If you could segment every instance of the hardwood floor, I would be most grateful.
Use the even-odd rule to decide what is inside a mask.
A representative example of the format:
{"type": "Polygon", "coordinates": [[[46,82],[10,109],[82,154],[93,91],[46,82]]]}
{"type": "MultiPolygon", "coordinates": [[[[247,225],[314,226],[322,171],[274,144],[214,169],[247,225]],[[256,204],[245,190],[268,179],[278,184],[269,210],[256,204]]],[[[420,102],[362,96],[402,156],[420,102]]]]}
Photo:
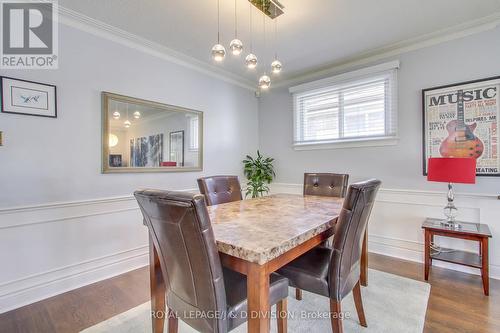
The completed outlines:
{"type": "MultiPolygon", "coordinates": [[[[35,332],[77,332],[143,303],[149,300],[149,271],[146,267],[122,275],[68,292],[18,309],[0,315],[0,333],[35,332]]],[[[440,333],[455,332],[491,333],[500,332],[500,280],[491,280],[489,298],[483,295],[481,280],[478,276],[432,267],[429,282],[432,286],[427,312],[424,332],[440,333]]],[[[380,255],[369,254],[369,267],[378,270],[423,281],[423,265],[380,255]]]]}

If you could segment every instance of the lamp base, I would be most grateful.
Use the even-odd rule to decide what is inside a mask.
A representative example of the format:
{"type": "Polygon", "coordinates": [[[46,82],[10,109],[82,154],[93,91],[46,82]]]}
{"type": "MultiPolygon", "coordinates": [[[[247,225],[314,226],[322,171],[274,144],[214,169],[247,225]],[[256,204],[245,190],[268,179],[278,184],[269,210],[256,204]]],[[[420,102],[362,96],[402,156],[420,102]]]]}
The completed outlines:
{"type": "Polygon", "coordinates": [[[462,229],[462,225],[454,220],[446,220],[444,219],[440,221],[441,225],[447,228],[451,229],[455,229],[457,230],[462,229]]]}
{"type": "Polygon", "coordinates": [[[448,202],[446,206],[444,207],[443,212],[447,219],[442,221],[441,224],[445,226],[450,228],[459,229],[459,225],[455,221],[458,214],[458,210],[455,205],[454,202],[454,196],[452,183],[449,183],[448,186],[447,200],[448,202]]]}

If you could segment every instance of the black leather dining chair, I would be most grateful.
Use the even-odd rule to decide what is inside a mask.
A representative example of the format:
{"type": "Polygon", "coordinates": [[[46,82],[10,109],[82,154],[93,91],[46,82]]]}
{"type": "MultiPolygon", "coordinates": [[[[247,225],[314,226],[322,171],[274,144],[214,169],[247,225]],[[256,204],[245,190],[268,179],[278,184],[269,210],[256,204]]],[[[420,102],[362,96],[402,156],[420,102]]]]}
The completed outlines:
{"type": "Polygon", "coordinates": [[[242,200],[241,187],[237,176],[213,176],[201,178],[197,180],[198,186],[201,194],[205,195],[207,206],[215,205],[234,201],[238,201],[242,200]]]}
{"type": "Polygon", "coordinates": [[[357,183],[350,186],[337,223],[332,247],[316,247],[280,269],[278,273],[288,278],[291,286],[330,298],[331,324],[334,333],[342,333],[343,329],[340,313],[341,313],[341,300],[352,291],[359,320],[362,326],[367,326],[362,303],[360,283],[361,259],[363,240],[375,198],[381,182],[375,179],[357,183]]]}
{"type": "MultiPolygon", "coordinates": [[[[158,263],[163,280],[152,294],[153,313],[164,312],[165,296],[166,300],[169,333],[177,333],[178,318],[200,332],[210,332],[225,333],[235,328],[246,321],[247,301],[247,287],[246,276],[222,267],[204,197],[199,194],[194,195],[182,192],[151,190],[141,190],[134,193],[143,214],[144,221],[149,230],[150,239],[154,245],[150,247],[158,263]],[[200,313],[200,316],[191,316],[192,313],[200,313]]],[[[288,279],[273,273],[270,277],[270,305],[278,304],[279,309],[286,309],[286,301],[288,294],[288,279]]],[[[165,316],[152,316],[154,333],[163,332],[165,316]]],[[[278,332],[286,332],[286,318],[278,315],[278,332]]],[[[151,280],[158,281],[158,276],[152,276],[151,280]]]]}
{"type": "MultiPolygon", "coordinates": [[[[304,173],[303,195],[310,195],[334,197],[344,198],[347,192],[349,176],[348,174],[326,173],[304,173]]],[[[302,300],[302,291],[297,288],[296,291],[296,300],[302,300]]],[[[320,246],[331,246],[331,238],[319,245],[320,246]]]]}

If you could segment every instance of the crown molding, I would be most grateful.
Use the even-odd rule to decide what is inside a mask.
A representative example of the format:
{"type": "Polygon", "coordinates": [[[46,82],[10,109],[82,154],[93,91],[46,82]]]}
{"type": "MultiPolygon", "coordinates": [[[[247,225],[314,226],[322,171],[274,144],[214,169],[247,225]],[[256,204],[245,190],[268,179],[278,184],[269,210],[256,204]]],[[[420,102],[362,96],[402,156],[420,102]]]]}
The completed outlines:
{"type": "Polygon", "coordinates": [[[391,44],[356,55],[352,57],[347,57],[326,66],[319,67],[314,70],[307,70],[288,79],[284,79],[281,81],[276,81],[273,85],[274,88],[287,87],[312,80],[324,76],[339,73],[357,66],[365,65],[401,55],[401,54],[458,39],[497,28],[500,24],[500,11],[490,15],[447,28],[391,44]]]}
{"type": "Polygon", "coordinates": [[[248,80],[238,75],[229,72],[208,63],[199,60],[182,53],[126,31],[59,5],[59,22],[66,25],[80,30],[112,41],[157,57],[172,63],[191,69],[218,79],[252,91],[256,90],[255,84],[248,80]]]}
{"type": "MultiPolygon", "coordinates": [[[[273,88],[287,87],[323,76],[330,75],[344,71],[354,67],[369,64],[405,53],[476,34],[482,32],[494,29],[500,25],[500,11],[491,15],[433,32],[391,44],[350,57],[344,58],[338,61],[293,75],[288,79],[278,80],[273,83],[273,88]]],[[[59,22],[66,25],[121,44],[126,46],[160,58],[170,62],[255,92],[257,88],[250,80],[162,45],[82,14],[59,5],[59,22]]]]}

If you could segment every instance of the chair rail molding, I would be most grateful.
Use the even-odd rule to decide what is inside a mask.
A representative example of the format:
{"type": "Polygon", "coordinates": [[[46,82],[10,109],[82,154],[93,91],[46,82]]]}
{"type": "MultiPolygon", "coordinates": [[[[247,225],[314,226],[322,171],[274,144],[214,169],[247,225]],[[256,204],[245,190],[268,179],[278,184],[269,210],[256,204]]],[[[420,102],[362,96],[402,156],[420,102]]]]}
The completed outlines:
{"type": "Polygon", "coordinates": [[[74,289],[148,265],[149,261],[149,252],[147,231],[142,222],[142,216],[134,197],[128,196],[52,203],[0,209],[0,261],[2,265],[0,272],[0,313],[4,312],[74,289]]]}
{"type": "MultiPolygon", "coordinates": [[[[399,189],[381,188],[374,207],[371,220],[369,224],[369,251],[406,260],[423,263],[424,253],[424,247],[423,232],[420,225],[426,217],[442,218],[446,197],[446,192],[406,189],[399,189]]],[[[495,194],[456,193],[456,201],[460,215],[459,217],[466,221],[489,224],[494,237],[490,243],[490,278],[500,279],[500,244],[494,240],[500,237],[500,202],[495,194]]],[[[470,242],[436,237],[436,242],[444,247],[448,247],[477,252],[478,244],[470,242]]],[[[283,193],[302,194],[303,184],[279,183],[271,183],[271,193],[283,193]]],[[[479,275],[479,270],[443,262],[433,261],[434,265],[472,274],[479,275]]]]}
{"type": "MultiPolygon", "coordinates": [[[[148,233],[142,222],[142,215],[133,196],[117,197],[54,203],[0,209],[0,260],[3,266],[0,272],[0,313],[86,285],[148,265],[148,233]]],[[[369,249],[373,252],[419,262],[423,262],[423,234],[420,228],[421,223],[426,216],[441,216],[446,193],[405,189],[381,189],[374,210],[369,230],[369,249]]],[[[500,202],[496,195],[478,194],[457,194],[457,204],[464,218],[471,221],[488,223],[493,233],[490,255],[490,277],[500,279],[500,248],[495,239],[500,236],[499,218],[500,202]]],[[[272,183],[271,188],[272,193],[302,193],[302,184],[272,183]]],[[[453,241],[452,246],[472,251],[478,249],[465,242],[453,241]]],[[[458,270],[479,274],[475,270],[444,263],[438,265],[458,270]]],[[[444,247],[449,245],[445,240],[438,239],[444,247]]]]}

